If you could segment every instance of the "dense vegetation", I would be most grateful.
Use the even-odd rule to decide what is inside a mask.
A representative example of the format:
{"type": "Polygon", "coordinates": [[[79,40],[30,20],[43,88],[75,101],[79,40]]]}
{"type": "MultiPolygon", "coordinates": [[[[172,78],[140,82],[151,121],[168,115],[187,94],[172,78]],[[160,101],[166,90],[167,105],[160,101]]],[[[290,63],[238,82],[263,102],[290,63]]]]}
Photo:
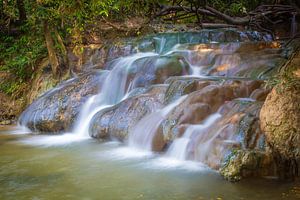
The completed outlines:
{"type": "Polygon", "coordinates": [[[0,71],[8,72],[13,75],[9,82],[1,83],[0,89],[8,94],[12,94],[20,86],[31,78],[36,69],[36,63],[48,55],[52,71],[54,77],[60,77],[60,69],[68,68],[66,46],[71,46],[80,50],[80,46],[83,42],[82,38],[83,34],[89,25],[101,20],[109,21],[122,20],[127,17],[136,16],[152,19],[158,17],[166,21],[181,22],[194,22],[204,27],[204,22],[218,22],[223,20],[228,23],[247,25],[253,19],[248,17],[255,8],[262,4],[280,4],[296,6],[297,1],[259,0],[180,0],[126,0],[122,1],[114,0],[10,0],[0,0],[0,71]],[[245,21],[240,20],[229,16],[240,17],[245,21]]]}

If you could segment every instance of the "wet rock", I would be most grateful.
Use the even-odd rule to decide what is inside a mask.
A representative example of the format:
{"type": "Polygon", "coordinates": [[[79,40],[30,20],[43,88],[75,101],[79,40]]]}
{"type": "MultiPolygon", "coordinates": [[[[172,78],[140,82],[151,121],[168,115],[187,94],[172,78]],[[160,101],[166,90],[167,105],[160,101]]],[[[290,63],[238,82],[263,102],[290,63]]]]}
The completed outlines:
{"type": "Polygon", "coordinates": [[[106,76],[106,71],[99,72],[92,72],[82,75],[77,78],[71,79],[67,81],[62,83],[57,87],[47,92],[40,97],[31,104],[21,115],[19,120],[22,125],[26,126],[32,130],[42,133],[55,133],[65,131],[69,131],[73,122],[78,114],[84,102],[92,95],[96,94],[100,89],[104,78],[100,78],[106,76]]]}
{"type": "Polygon", "coordinates": [[[167,79],[165,83],[169,84],[169,86],[166,92],[165,99],[165,104],[168,104],[172,102],[182,96],[201,89],[212,83],[208,81],[203,81],[206,79],[192,78],[188,77],[186,78],[176,77],[172,77],[168,79],[167,79]]]}
{"type": "Polygon", "coordinates": [[[249,150],[238,150],[234,152],[227,158],[226,165],[223,166],[220,171],[221,175],[226,179],[235,182],[233,181],[238,181],[246,177],[258,177],[272,175],[276,174],[275,170],[274,163],[273,159],[269,153],[261,152],[263,151],[249,150]]]}
{"type": "Polygon", "coordinates": [[[135,48],[135,44],[129,43],[130,42],[121,41],[121,42],[113,44],[114,45],[108,45],[108,46],[104,48],[106,48],[107,56],[106,54],[106,59],[105,61],[107,62],[120,57],[128,56],[132,54],[137,52],[135,48]]]}
{"type": "Polygon", "coordinates": [[[270,90],[268,89],[257,89],[255,90],[251,93],[250,98],[254,99],[258,101],[265,101],[265,100],[267,96],[270,92],[270,90]]]}
{"type": "Polygon", "coordinates": [[[300,114],[299,116],[300,108],[300,93],[299,80],[293,83],[293,87],[289,87],[288,83],[283,83],[276,86],[267,97],[265,102],[260,112],[261,128],[265,133],[267,142],[270,146],[272,150],[278,169],[278,173],[281,178],[286,179],[293,179],[300,176],[300,114]]]}
{"type": "Polygon", "coordinates": [[[262,103],[248,100],[235,100],[225,104],[220,111],[223,115],[221,121],[218,122],[218,127],[225,127],[220,129],[219,135],[216,139],[214,150],[209,154],[215,154],[215,156],[209,155],[206,162],[207,162],[209,166],[213,166],[220,171],[221,175],[223,175],[225,179],[232,181],[236,181],[246,177],[261,176],[276,176],[276,168],[275,163],[268,146],[265,142],[265,138],[263,133],[260,128],[259,113],[262,103]],[[220,159],[219,165],[209,157],[215,157],[220,159]],[[226,133],[226,128],[231,131],[226,133]],[[226,127],[230,125],[230,130],[226,127]]]}
{"type": "Polygon", "coordinates": [[[187,75],[190,74],[190,70],[191,70],[189,65],[185,60],[183,57],[175,56],[170,57],[168,56],[163,56],[156,60],[155,65],[155,74],[157,78],[156,77],[155,83],[162,83],[168,78],[171,76],[187,75]]]}
{"type": "Polygon", "coordinates": [[[132,77],[132,88],[143,87],[148,86],[152,84],[157,84],[164,83],[169,77],[174,76],[189,75],[191,70],[189,65],[183,57],[177,56],[153,56],[139,59],[135,62],[129,70],[130,77],[132,77]]]}
{"type": "Polygon", "coordinates": [[[256,43],[250,42],[244,43],[206,44],[190,45],[188,48],[192,50],[189,56],[192,61],[190,62],[196,65],[201,66],[202,73],[206,73],[210,75],[214,75],[223,76],[233,77],[237,76],[239,77],[258,78],[265,78],[269,77],[275,73],[277,73],[277,68],[286,62],[286,59],[281,55],[282,49],[279,43],[273,42],[260,42],[256,43]]]}
{"type": "Polygon", "coordinates": [[[125,60],[121,58],[114,60],[109,64],[107,66],[109,70],[111,70],[113,77],[121,79],[124,89],[128,91],[138,88],[148,87],[154,84],[161,84],[165,82],[169,77],[174,76],[179,76],[191,74],[191,70],[189,65],[183,57],[179,56],[158,56],[154,54],[149,54],[139,57],[141,58],[129,57],[125,58],[125,60]]]}
{"type": "Polygon", "coordinates": [[[186,99],[171,112],[170,113],[165,121],[163,122],[162,127],[163,132],[166,143],[172,140],[178,136],[178,128],[183,124],[198,124],[210,114],[216,112],[225,102],[241,97],[246,97],[250,95],[252,91],[260,87],[262,83],[261,81],[228,81],[221,85],[215,81],[204,81],[198,80],[197,86],[199,89],[189,94],[186,99]]]}
{"type": "Polygon", "coordinates": [[[92,137],[97,138],[114,138],[123,141],[127,139],[130,131],[134,125],[136,125],[139,120],[146,115],[149,114],[163,106],[164,95],[167,87],[166,85],[156,85],[151,87],[147,90],[141,94],[134,96],[128,98],[116,105],[102,112],[95,115],[91,123],[90,128],[90,133],[92,137]]]}
{"type": "Polygon", "coordinates": [[[179,117],[178,124],[185,124],[187,123],[191,124],[195,124],[200,121],[202,121],[207,116],[211,113],[211,109],[209,105],[205,103],[195,103],[197,104],[192,104],[191,106],[184,108],[183,113],[183,114],[180,118],[179,117]]]}

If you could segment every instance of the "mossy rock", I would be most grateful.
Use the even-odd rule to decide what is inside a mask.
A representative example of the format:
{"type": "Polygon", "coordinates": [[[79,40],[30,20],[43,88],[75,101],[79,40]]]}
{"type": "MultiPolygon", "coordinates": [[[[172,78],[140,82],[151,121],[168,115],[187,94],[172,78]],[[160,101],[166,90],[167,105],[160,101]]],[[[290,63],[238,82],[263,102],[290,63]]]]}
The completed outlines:
{"type": "MultiPolygon", "coordinates": [[[[273,89],[269,95],[268,95],[260,113],[261,127],[265,133],[267,142],[270,145],[277,162],[278,166],[278,172],[281,178],[288,179],[292,179],[300,176],[300,106],[300,84],[296,87],[289,87],[288,84],[283,82],[275,87],[273,89]]],[[[300,83],[299,81],[294,83],[300,83]]]]}
{"type": "Polygon", "coordinates": [[[238,181],[245,177],[262,176],[274,175],[275,169],[274,163],[271,155],[265,152],[249,150],[236,150],[238,151],[233,151],[228,157],[225,163],[221,168],[219,171],[222,176],[226,179],[233,182],[238,181]]]}

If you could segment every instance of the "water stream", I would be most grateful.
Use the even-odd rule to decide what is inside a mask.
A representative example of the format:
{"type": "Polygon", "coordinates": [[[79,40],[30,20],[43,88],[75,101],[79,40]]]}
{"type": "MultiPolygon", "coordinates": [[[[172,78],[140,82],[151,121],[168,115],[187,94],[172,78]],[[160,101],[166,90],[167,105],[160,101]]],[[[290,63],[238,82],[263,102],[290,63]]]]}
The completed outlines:
{"type": "Polygon", "coordinates": [[[143,149],[144,150],[151,151],[152,149],[152,144],[153,138],[159,126],[164,119],[165,119],[166,115],[186,98],[186,96],[184,96],[171,103],[167,106],[160,110],[154,112],[146,116],[139,121],[134,127],[132,131],[130,131],[129,142],[129,146],[135,148],[143,149]]]}
{"type": "Polygon", "coordinates": [[[157,55],[153,53],[140,53],[130,56],[126,57],[122,57],[111,63],[106,67],[111,70],[105,80],[100,92],[96,95],[89,98],[83,106],[76,121],[75,121],[73,130],[72,132],[77,136],[83,136],[89,137],[89,126],[90,122],[94,115],[102,110],[118,103],[131,89],[128,85],[128,79],[129,71],[136,60],[140,59],[150,57],[157,55]]]}
{"type": "MultiPolygon", "coordinates": [[[[220,117],[221,119],[221,114],[217,113],[215,113],[208,117],[203,123],[203,124],[189,126],[185,132],[182,137],[175,139],[169,148],[166,154],[169,157],[174,158],[180,160],[187,160],[188,158],[188,147],[195,137],[195,134],[205,134],[205,131],[209,129],[211,127],[209,126],[214,126],[214,124],[220,117]]],[[[205,152],[202,153],[205,154],[205,152]]]]}

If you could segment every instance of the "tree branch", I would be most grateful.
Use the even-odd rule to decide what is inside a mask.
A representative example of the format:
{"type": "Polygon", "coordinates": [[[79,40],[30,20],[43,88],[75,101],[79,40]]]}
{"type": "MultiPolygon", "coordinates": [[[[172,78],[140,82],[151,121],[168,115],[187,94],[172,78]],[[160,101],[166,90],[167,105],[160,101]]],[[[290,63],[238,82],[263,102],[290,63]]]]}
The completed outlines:
{"type": "Polygon", "coordinates": [[[219,11],[211,7],[207,6],[205,8],[212,13],[228,23],[235,25],[245,25],[249,24],[250,20],[250,17],[248,16],[242,18],[238,17],[232,17],[223,13],[222,13],[219,11]]]}
{"type": "MultiPolygon", "coordinates": [[[[190,7],[184,6],[170,6],[162,5],[162,10],[158,13],[155,14],[155,18],[156,17],[167,15],[171,13],[172,12],[177,12],[182,11],[189,12],[193,12],[193,11],[190,7]]],[[[199,14],[205,14],[211,16],[216,16],[213,13],[205,9],[200,8],[197,10],[199,14]]]]}

